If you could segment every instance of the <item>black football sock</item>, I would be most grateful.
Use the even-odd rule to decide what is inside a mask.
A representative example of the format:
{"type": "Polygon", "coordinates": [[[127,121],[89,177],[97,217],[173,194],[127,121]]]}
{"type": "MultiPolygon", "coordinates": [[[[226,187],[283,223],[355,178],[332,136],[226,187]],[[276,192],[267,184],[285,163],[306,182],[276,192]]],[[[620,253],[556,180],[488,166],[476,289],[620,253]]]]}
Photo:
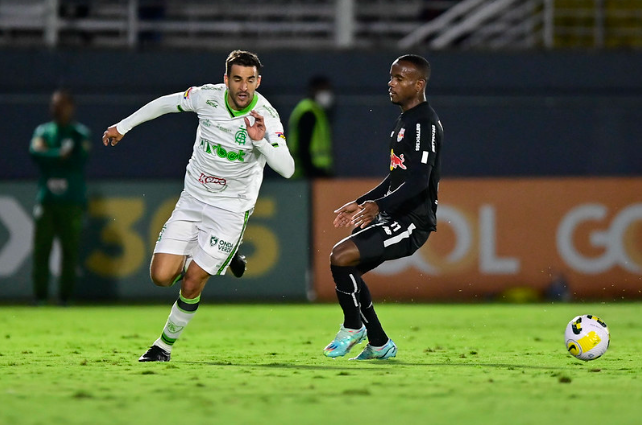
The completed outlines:
{"type": "Polygon", "coordinates": [[[366,326],[369,343],[373,346],[377,347],[385,345],[388,341],[389,338],[383,329],[373,306],[371,295],[365,282],[361,278],[360,287],[360,298],[361,312],[365,326],[366,326]]]}
{"type": "Polygon", "coordinates": [[[330,265],[333,278],[335,282],[335,289],[339,303],[344,313],[344,320],[343,327],[351,329],[361,329],[362,325],[359,301],[359,290],[360,274],[355,267],[347,267],[330,265]]]}

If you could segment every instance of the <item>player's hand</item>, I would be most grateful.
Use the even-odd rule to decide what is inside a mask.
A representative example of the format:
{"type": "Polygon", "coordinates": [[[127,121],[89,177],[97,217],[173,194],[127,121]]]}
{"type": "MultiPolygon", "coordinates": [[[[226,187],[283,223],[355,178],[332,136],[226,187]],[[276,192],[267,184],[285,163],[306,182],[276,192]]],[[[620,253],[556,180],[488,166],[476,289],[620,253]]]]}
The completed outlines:
{"type": "Polygon", "coordinates": [[[33,151],[38,152],[46,152],[48,149],[47,145],[42,137],[35,137],[32,141],[32,147],[33,151]]]}
{"type": "Polygon", "coordinates": [[[334,211],[337,215],[334,220],[333,223],[335,227],[346,227],[351,225],[351,219],[354,213],[359,210],[359,205],[353,201],[346,204],[334,211]]]}
{"type": "Polygon", "coordinates": [[[116,129],[116,124],[108,128],[103,134],[102,141],[105,146],[112,145],[110,146],[115,146],[124,136],[119,133],[116,129]]]}
{"type": "Polygon", "coordinates": [[[257,141],[262,140],[265,136],[266,129],[264,119],[264,117],[255,111],[253,110],[249,113],[254,119],[254,124],[251,126],[248,117],[244,118],[246,125],[247,131],[249,136],[252,140],[257,141]]]}
{"type": "Polygon", "coordinates": [[[374,201],[366,201],[357,207],[360,209],[352,216],[351,223],[357,227],[364,228],[370,224],[377,216],[379,213],[379,209],[378,204],[374,201]]]}

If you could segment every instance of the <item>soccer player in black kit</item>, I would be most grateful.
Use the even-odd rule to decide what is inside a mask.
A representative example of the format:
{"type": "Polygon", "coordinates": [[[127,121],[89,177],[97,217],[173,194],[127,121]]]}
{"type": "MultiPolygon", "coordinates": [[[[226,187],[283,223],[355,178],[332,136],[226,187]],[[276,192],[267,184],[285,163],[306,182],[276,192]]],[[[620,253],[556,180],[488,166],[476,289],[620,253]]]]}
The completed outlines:
{"type": "Polygon", "coordinates": [[[431,73],[429,62],[421,56],[408,54],[398,58],[392,63],[390,71],[389,94],[392,103],[400,106],[402,112],[390,136],[390,173],[380,184],[362,196],[336,210],[335,227],[355,226],[351,235],[337,243],[333,248],[330,257],[332,275],[335,282],[337,296],[344,315],[344,321],[334,340],[324,350],[324,355],[331,357],[345,356],[354,345],[368,338],[368,343],[364,349],[354,360],[385,359],[397,356],[397,346],[386,334],[374,310],[371,295],[362,275],[386,261],[411,255],[426,242],[431,232],[436,230],[436,218],[438,186],[440,175],[440,153],[443,136],[443,129],[438,117],[426,100],[425,90],[431,73]]]}

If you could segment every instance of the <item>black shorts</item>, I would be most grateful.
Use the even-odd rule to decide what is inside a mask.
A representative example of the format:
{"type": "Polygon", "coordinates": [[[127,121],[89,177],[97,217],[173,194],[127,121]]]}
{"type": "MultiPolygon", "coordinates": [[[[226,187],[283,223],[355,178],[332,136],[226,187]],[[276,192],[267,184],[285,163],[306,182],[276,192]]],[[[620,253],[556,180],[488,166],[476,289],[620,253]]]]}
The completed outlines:
{"type": "Polygon", "coordinates": [[[360,253],[360,262],[357,268],[363,273],[373,269],[385,261],[410,256],[426,242],[431,232],[417,229],[410,220],[396,219],[386,217],[379,219],[363,229],[355,229],[349,239],[355,243],[360,253]]]}

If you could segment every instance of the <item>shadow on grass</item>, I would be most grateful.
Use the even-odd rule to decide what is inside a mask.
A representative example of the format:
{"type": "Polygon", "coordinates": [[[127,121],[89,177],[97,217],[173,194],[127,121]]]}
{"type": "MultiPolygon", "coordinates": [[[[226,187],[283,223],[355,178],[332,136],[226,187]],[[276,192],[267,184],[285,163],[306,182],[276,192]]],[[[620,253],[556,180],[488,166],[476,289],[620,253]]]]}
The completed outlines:
{"type": "Polygon", "coordinates": [[[250,364],[246,363],[218,362],[209,361],[201,362],[193,361],[180,363],[193,365],[235,367],[249,368],[247,367],[262,368],[291,369],[312,370],[337,370],[341,371],[358,370],[388,370],[392,367],[399,366],[424,367],[432,367],[436,368],[449,367],[497,368],[512,370],[520,370],[524,369],[537,370],[565,370],[569,367],[528,365],[520,364],[491,363],[416,363],[406,362],[394,359],[389,359],[385,361],[375,360],[352,362],[344,366],[340,365],[331,365],[284,363],[277,362],[250,364]]]}

